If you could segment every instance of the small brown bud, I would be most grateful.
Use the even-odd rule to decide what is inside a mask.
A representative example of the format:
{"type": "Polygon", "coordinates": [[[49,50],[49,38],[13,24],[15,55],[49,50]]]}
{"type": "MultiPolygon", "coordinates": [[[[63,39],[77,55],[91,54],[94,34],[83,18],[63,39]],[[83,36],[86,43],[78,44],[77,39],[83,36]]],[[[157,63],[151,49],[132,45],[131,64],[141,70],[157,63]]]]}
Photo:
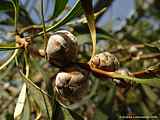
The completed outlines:
{"type": "Polygon", "coordinates": [[[62,72],[59,72],[56,77],[55,84],[54,82],[55,86],[55,90],[60,96],[65,98],[66,99],[71,102],[78,101],[88,92],[89,83],[88,76],[88,72],[80,68],[76,67],[71,67],[73,68],[66,68],[68,69],[62,72]]]}
{"type": "Polygon", "coordinates": [[[93,57],[90,62],[93,67],[94,65],[94,67],[108,71],[114,71],[118,69],[119,67],[119,63],[117,58],[112,54],[108,52],[104,52],[99,54],[98,54],[93,57]]]}
{"type": "MultiPolygon", "coordinates": [[[[131,87],[129,85],[131,84],[132,86],[132,80],[130,84],[129,81],[124,80],[126,79],[113,79],[114,82],[117,83],[118,86],[122,88],[123,87],[124,88],[131,87]]],[[[117,70],[114,72],[121,74],[122,75],[129,76],[133,76],[129,70],[125,68],[121,68],[117,70]]]]}
{"type": "Polygon", "coordinates": [[[68,31],[64,30],[63,30],[55,32],[53,35],[51,35],[48,41],[47,47],[46,49],[47,57],[49,61],[49,63],[59,67],[62,67],[68,65],[76,60],[78,52],[78,46],[76,38],[73,34],[68,31]]]}

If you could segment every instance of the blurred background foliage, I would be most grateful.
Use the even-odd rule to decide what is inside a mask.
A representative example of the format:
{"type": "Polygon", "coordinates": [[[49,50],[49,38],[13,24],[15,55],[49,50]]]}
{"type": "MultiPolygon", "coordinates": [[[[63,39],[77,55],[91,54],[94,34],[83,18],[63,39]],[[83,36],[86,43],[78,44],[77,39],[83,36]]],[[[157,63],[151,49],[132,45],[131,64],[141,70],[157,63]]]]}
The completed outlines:
{"type": "MultiPolygon", "coordinates": [[[[40,55],[39,50],[44,48],[43,31],[43,25],[41,12],[42,8],[40,0],[0,0],[0,66],[7,62],[6,61],[12,57],[14,51],[19,50],[16,56],[16,60],[12,60],[5,66],[0,68],[0,119],[12,120],[20,91],[22,94],[22,86],[25,81],[27,85],[27,90],[25,94],[25,99],[19,119],[24,120],[29,120],[33,119],[40,120],[46,119],[63,120],[108,120],[106,119],[115,120],[120,119],[120,116],[132,115],[147,116],[151,116],[156,118],[160,117],[160,89],[156,87],[152,87],[141,84],[123,85],[118,85],[108,79],[95,77],[92,73],[89,78],[91,86],[89,93],[83,100],[67,108],[55,101],[53,97],[49,97],[41,90],[48,91],[48,94],[52,94],[52,88],[49,87],[51,80],[59,69],[49,65],[45,58],[40,55]],[[22,36],[33,36],[32,41],[29,47],[29,51],[24,53],[25,49],[15,49],[15,26],[21,37],[22,36]],[[29,75],[25,78],[19,71],[21,68],[25,74],[26,72],[25,68],[29,65],[29,75]],[[16,21],[15,18],[15,8],[16,10],[16,21]],[[38,86],[40,88],[36,88],[34,85],[38,86]],[[27,81],[32,80],[31,83],[27,81]]],[[[117,12],[114,6],[116,1],[121,2],[121,0],[93,0],[94,11],[96,19],[97,41],[96,49],[98,53],[105,51],[109,51],[118,57],[121,69],[134,73],[142,78],[153,78],[160,79],[160,13],[160,0],[131,0],[134,7],[132,11],[124,18],[114,16],[113,11],[117,12]],[[145,70],[156,70],[156,74],[139,74],[138,71],[143,71],[145,70]],[[114,22],[119,21],[118,25],[114,22]]],[[[78,38],[78,42],[80,46],[79,62],[86,62],[90,59],[92,47],[92,44],[89,31],[82,7],[79,1],[69,0],[44,0],[43,13],[44,11],[44,20],[47,32],[53,32],[57,30],[64,29],[71,31],[78,38]]],[[[124,11],[128,5],[118,6],[123,7],[124,11]]]]}

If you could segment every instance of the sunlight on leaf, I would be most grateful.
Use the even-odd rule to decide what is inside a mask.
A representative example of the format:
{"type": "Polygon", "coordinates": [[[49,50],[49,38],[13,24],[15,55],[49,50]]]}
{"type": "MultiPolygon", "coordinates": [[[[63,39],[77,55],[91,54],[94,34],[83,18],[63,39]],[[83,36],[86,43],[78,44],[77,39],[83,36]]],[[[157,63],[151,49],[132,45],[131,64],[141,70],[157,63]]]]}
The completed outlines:
{"type": "Polygon", "coordinates": [[[21,114],[23,110],[25,102],[26,94],[26,83],[23,83],[23,85],[21,91],[19,95],[15,109],[14,114],[14,119],[18,119],[18,118],[21,114]]]}

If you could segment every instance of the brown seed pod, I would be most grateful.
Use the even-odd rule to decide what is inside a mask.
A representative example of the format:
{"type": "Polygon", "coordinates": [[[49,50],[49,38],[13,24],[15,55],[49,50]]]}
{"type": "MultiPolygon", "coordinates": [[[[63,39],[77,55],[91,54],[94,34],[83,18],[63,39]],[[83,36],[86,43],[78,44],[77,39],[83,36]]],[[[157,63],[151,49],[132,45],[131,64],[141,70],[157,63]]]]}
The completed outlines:
{"type": "Polygon", "coordinates": [[[119,62],[117,58],[112,54],[108,52],[105,52],[98,54],[93,57],[90,62],[92,66],[97,68],[112,72],[113,71],[117,70],[119,67],[119,62]]]}
{"type": "Polygon", "coordinates": [[[76,66],[76,67],[67,68],[67,70],[60,72],[57,74],[54,85],[55,91],[58,95],[66,99],[70,102],[73,102],[81,100],[84,95],[88,92],[89,84],[88,76],[88,72],[83,69],[80,68],[76,66]]]}
{"type": "Polygon", "coordinates": [[[47,47],[46,49],[47,57],[49,61],[49,63],[59,67],[63,67],[68,65],[75,61],[77,57],[78,51],[78,44],[76,38],[73,34],[68,31],[65,30],[61,30],[56,32],[52,35],[51,35],[48,41],[47,47]]]}

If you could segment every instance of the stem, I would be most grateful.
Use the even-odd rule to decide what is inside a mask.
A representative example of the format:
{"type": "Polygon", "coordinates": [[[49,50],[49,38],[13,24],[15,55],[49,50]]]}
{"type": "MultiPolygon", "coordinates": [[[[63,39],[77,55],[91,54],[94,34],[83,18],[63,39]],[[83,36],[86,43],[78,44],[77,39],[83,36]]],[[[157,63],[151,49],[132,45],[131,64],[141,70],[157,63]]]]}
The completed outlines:
{"type": "Polygon", "coordinates": [[[46,30],[44,17],[44,13],[43,9],[44,5],[44,1],[42,0],[41,1],[41,11],[42,21],[43,27],[44,37],[43,35],[44,39],[44,47],[45,55],[46,57],[46,52],[47,44],[48,40],[47,42],[46,30]]]}

